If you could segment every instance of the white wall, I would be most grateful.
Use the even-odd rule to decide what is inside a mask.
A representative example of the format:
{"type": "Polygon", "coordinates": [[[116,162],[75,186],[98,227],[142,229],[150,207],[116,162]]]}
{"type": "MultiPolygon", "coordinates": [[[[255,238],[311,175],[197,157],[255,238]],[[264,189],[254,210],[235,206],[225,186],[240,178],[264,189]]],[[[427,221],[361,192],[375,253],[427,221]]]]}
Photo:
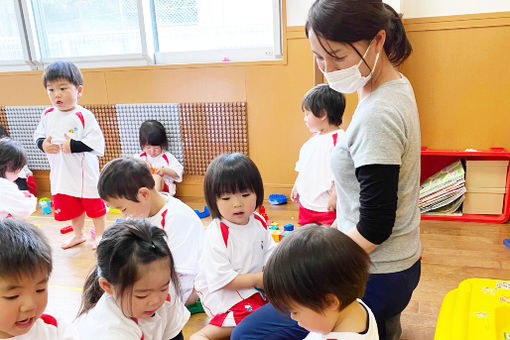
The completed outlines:
{"type": "MultiPolygon", "coordinates": [[[[405,18],[429,17],[480,13],[501,12],[510,11],[510,0],[383,0],[388,3],[398,12],[403,12],[405,18]]],[[[308,9],[315,0],[286,0],[287,14],[287,26],[304,26],[308,9]]]]}
{"type": "MultiPolygon", "coordinates": [[[[287,26],[305,26],[306,18],[308,11],[312,4],[316,0],[286,0],[287,16],[287,26]]],[[[398,12],[400,11],[401,5],[400,7],[401,0],[384,0],[384,2],[389,4],[398,12]]],[[[509,2],[510,0],[504,0],[509,2]]],[[[422,0],[427,1],[429,0],[422,0]]]]}
{"type": "Polygon", "coordinates": [[[438,16],[444,16],[466,14],[501,12],[510,11],[510,0],[402,0],[401,8],[405,18],[431,17],[438,16]]]}

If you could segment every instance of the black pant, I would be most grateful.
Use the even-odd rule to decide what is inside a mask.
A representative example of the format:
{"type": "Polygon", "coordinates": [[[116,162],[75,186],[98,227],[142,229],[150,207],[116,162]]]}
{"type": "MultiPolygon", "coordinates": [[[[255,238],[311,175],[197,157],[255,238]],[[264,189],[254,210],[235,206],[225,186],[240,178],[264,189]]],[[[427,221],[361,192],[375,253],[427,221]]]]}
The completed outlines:
{"type": "Polygon", "coordinates": [[[177,336],[169,340],[184,340],[182,332],[180,332],[177,336]]]}

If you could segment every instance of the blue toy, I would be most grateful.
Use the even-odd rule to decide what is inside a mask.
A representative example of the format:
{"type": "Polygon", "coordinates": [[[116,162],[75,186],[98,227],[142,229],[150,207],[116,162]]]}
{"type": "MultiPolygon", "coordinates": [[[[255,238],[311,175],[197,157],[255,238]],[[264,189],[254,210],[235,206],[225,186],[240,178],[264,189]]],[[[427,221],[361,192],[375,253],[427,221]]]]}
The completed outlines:
{"type": "Polygon", "coordinates": [[[286,231],[293,231],[294,229],[294,225],[292,224],[286,224],[285,226],[284,224],[283,230],[286,231]]]}
{"type": "Polygon", "coordinates": [[[203,218],[208,217],[210,214],[209,208],[206,206],[204,206],[204,210],[205,211],[201,212],[197,209],[194,210],[195,212],[198,216],[198,217],[203,218]]]}
{"type": "Polygon", "coordinates": [[[39,203],[39,207],[41,207],[43,211],[44,214],[50,214],[51,212],[51,205],[50,201],[44,200],[40,200],[39,203]]]}
{"type": "Polygon", "coordinates": [[[510,239],[504,239],[503,242],[504,245],[509,249],[510,249],[510,239]]]}
{"type": "Polygon", "coordinates": [[[287,203],[287,196],[286,196],[282,194],[270,194],[269,197],[269,203],[275,205],[283,204],[287,203]]]}

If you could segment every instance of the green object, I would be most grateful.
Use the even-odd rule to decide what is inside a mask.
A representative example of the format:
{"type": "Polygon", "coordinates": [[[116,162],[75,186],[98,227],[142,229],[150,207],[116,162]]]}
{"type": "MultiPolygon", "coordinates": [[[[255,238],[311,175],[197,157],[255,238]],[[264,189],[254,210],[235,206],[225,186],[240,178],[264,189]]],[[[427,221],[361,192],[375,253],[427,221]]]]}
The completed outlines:
{"type": "Polygon", "coordinates": [[[510,333],[506,332],[504,332],[504,339],[506,340],[510,340],[510,333]]]}
{"type": "Polygon", "coordinates": [[[200,299],[199,299],[194,303],[186,306],[186,307],[190,312],[192,314],[200,313],[204,313],[205,312],[201,303],[200,299]]]}

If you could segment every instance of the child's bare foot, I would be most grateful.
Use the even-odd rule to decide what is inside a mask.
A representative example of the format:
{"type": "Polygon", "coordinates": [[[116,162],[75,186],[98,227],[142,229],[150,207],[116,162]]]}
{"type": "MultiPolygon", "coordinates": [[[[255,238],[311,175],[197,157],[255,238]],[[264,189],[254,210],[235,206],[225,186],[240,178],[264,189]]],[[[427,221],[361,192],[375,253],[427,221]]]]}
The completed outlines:
{"type": "Polygon", "coordinates": [[[92,250],[96,250],[102,238],[102,235],[100,235],[95,237],[93,245],[92,250]]]}
{"type": "Polygon", "coordinates": [[[74,235],[72,238],[65,242],[61,245],[61,248],[65,250],[73,247],[85,242],[86,240],[87,239],[83,236],[85,235],[74,235]]]}

